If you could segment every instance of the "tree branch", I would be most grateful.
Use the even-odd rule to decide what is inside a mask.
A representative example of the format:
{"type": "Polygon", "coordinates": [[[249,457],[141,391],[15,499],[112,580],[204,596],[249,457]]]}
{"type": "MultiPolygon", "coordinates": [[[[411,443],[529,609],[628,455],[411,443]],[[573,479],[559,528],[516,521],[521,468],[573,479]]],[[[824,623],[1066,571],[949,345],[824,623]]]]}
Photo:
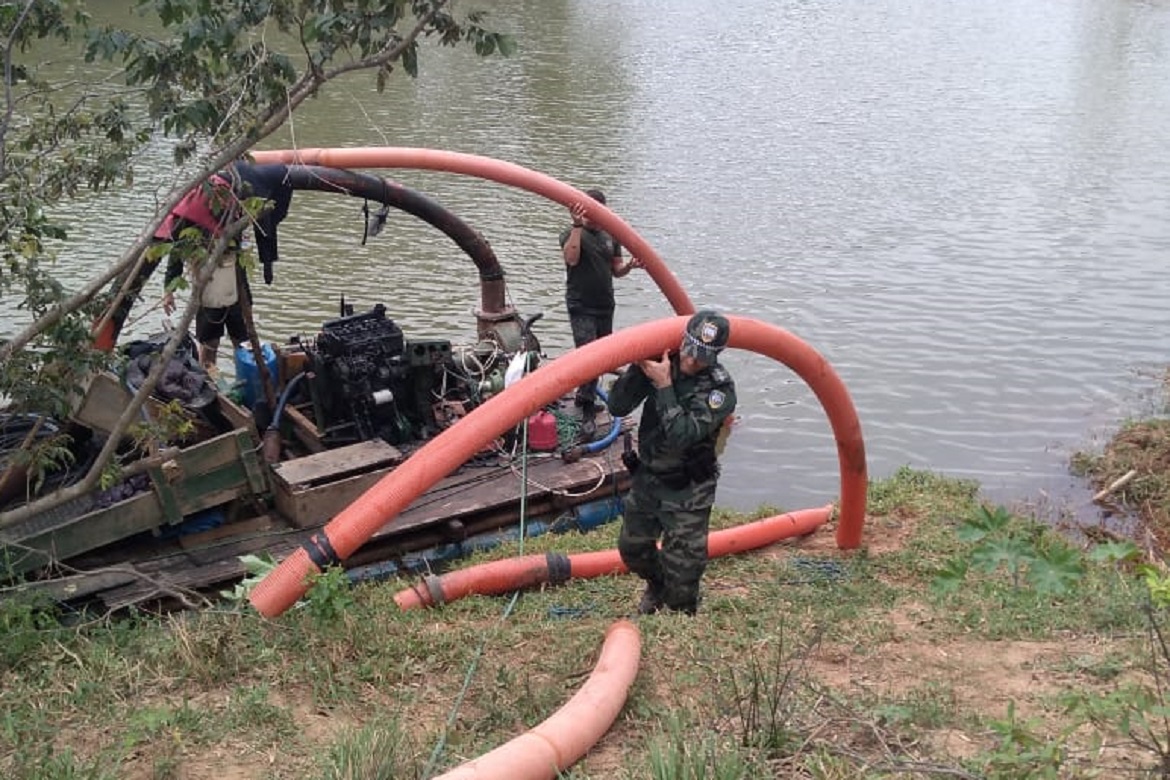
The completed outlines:
{"type": "MultiPolygon", "coordinates": [[[[132,564],[119,564],[88,570],[75,568],[56,560],[51,564],[66,575],[57,579],[80,576],[99,576],[106,573],[125,574],[154,587],[154,592],[137,600],[145,601],[159,595],[164,595],[175,599],[188,609],[197,609],[211,605],[211,601],[196,591],[164,583],[140,570],[132,564]]],[[[35,584],[20,584],[0,589],[0,599],[8,594],[26,592],[44,584],[43,580],[35,584]]],[[[13,545],[18,549],[33,553],[40,553],[40,551],[18,545],[13,545]]],[[[53,579],[46,581],[51,583],[53,579]]]]}
{"type": "Polygon", "coordinates": [[[6,137],[12,119],[14,102],[12,94],[13,77],[12,70],[12,50],[17,37],[17,33],[31,12],[32,7],[35,0],[26,0],[25,5],[6,37],[6,44],[4,50],[5,108],[4,119],[0,126],[0,178],[5,177],[7,170],[6,137]]]}
{"type": "MultiPolygon", "coordinates": [[[[202,167],[167,197],[146,228],[116,262],[77,292],[52,308],[5,343],[0,344],[0,361],[6,360],[64,318],[89,302],[112,282],[143,261],[143,254],[153,242],[153,236],[165,218],[189,192],[216,172],[244,156],[248,149],[275,132],[287,122],[295,110],[326,83],[349,72],[382,67],[400,57],[433,23],[439,12],[449,4],[448,0],[436,0],[402,39],[373,55],[325,72],[313,69],[311,55],[305,73],[287,89],[285,101],[271,104],[257,115],[252,131],[207,154],[202,167]]],[[[198,292],[209,279],[214,267],[211,263],[200,269],[192,298],[174,334],[165,346],[161,357],[118,420],[92,468],[82,481],[29,504],[0,515],[4,524],[13,523],[59,505],[93,489],[128,428],[135,420],[177,347],[182,334],[186,333],[197,308],[198,292]]],[[[216,242],[213,259],[222,254],[227,236],[238,234],[252,218],[245,215],[216,242]]],[[[24,13],[30,12],[34,0],[28,0],[24,13]]]]}
{"type": "Polygon", "coordinates": [[[352,71],[380,67],[397,58],[426,30],[441,9],[448,5],[449,0],[439,0],[428,12],[418,19],[411,31],[396,45],[387,48],[375,55],[321,74],[315,74],[311,68],[290,88],[286,102],[271,105],[259,115],[254,135],[242,137],[215,152],[201,169],[168,197],[148,227],[118,261],[75,294],[59,304],[5,343],[0,345],[0,361],[7,360],[12,354],[28,345],[36,337],[91,300],[116,278],[134,265],[151,242],[154,234],[166,216],[190,190],[244,154],[247,150],[279,129],[299,106],[325,83],[352,71]]]}
{"type": "Polygon", "coordinates": [[[37,500],[0,514],[0,528],[20,522],[86,494],[96,488],[106,466],[120,445],[123,437],[152,393],[183,338],[199,307],[200,293],[210,279],[219,260],[223,255],[231,240],[250,224],[252,216],[246,215],[231,223],[216,241],[206,261],[199,267],[194,281],[192,295],[175,329],[142,384],[120,416],[89,471],[83,479],[37,500]]]}

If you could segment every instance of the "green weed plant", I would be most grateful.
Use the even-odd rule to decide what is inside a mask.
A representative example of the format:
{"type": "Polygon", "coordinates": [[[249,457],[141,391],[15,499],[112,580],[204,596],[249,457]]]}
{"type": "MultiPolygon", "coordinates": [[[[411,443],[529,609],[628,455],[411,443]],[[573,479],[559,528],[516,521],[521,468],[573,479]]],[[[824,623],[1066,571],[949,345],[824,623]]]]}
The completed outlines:
{"type": "Polygon", "coordinates": [[[1085,570],[1079,551],[1038,524],[1018,522],[1005,508],[982,505],[958,527],[957,538],[969,546],[963,554],[952,557],[939,571],[933,585],[942,592],[956,592],[962,587],[971,568],[988,575],[1006,571],[1015,590],[1027,585],[1039,594],[1054,596],[1066,595],[1084,576],[1085,570]]]}

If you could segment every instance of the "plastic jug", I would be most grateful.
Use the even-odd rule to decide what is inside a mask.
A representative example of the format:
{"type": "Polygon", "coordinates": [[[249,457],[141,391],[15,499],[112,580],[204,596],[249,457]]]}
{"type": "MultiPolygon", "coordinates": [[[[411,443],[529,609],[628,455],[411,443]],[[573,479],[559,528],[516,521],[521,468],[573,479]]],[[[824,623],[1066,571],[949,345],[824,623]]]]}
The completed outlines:
{"type": "Polygon", "coordinates": [[[558,445],[557,425],[555,416],[546,410],[539,410],[528,419],[528,445],[530,450],[537,451],[555,451],[558,445]]]}
{"type": "MultiPolygon", "coordinates": [[[[235,356],[235,366],[237,378],[243,383],[242,394],[243,405],[249,408],[253,407],[257,399],[264,397],[259,372],[252,349],[249,345],[244,345],[236,349],[235,356]]],[[[277,354],[271,343],[264,342],[261,346],[261,350],[270,380],[275,383],[279,378],[277,372],[277,354]]]]}

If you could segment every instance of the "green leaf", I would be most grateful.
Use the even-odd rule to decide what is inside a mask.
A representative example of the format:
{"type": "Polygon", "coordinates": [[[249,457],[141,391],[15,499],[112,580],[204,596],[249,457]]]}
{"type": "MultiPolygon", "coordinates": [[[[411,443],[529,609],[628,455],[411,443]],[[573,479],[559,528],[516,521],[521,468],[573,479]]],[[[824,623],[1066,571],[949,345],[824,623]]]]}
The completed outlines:
{"type": "Polygon", "coordinates": [[[1095,545],[1088,551],[1088,557],[1092,562],[1109,564],[1124,561],[1134,561],[1140,559],[1141,551],[1131,540],[1118,541],[1095,545]]]}
{"type": "Polygon", "coordinates": [[[270,554],[265,553],[259,556],[252,554],[247,554],[239,557],[240,561],[244,566],[249,575],[260,577],[265,576],[276,568],[277,564],[270,554]]]}
{"type": "Polygon", "coordinates": [[[1006,508],[998,506],[991,510],[987,505],[981,505],[976,511],[975,516],[979,523],[990,531],[1002,531],[1006,529],[1012,520],[1012,516],[1006,508]]]}
{"type": "Polygon", "coordinates": [[[510,36],[506,34],[497,34],[496,39],[497,47],[500,54],[505,57],[509,57],[515,54],[517,50],[517,45],[515,40],[510,36]]]}
{"type": "Polygon", "coordinates": [[[1081,553],[1076,549],[1062,542],[1051,546],[1040,558],[1049,565],[1079,575],[1084,575],[1084,568],[1081,553]]]}
{"type": "Polygon", "coordinates": [[[405,72],[413,78],[417,78],[418,74],[418,49],[416,43],[412,43],[403,51],[402,58],[402,65],[405,72]]]}
{"type": "Polygon", "coordinates": [[[476,41],[475,48],[478,55],[486,57],[494,53],[496,45],[493,38],[489,36],[486,36],[476,41]]]}
{"type": "Polygon", "coordinates": [[[965,519],[957,532],[958,538],[965,542],[978,542],[990,535],[1004,532],[1010,523],[1011,515],[1002,507],[997,507],[993,510],[989,509],[987,505],[981,505],[971,516],[965,519]]]}
{"type": "Polygon", "coordinates": [[[971,563],[977,568],[988,573],[993,572],[1001,566],[1005,566],[1013,571],[1023,564],[1033,561],[1035,557],[1032,547],[1026,543],[1015,539],[989,539],[971,552],[971,563]]]}
{"type": "Polygon", "coordinates": [[[946,562],[942,568],[938,570],[932,583],[932,588],[940,593],[955,593],[960,589],[966,577],[968,570],[968,565],[966,561],[960,558],[952,558],[946,562]]]}
{"type": "Polygon", "coordinates": [[[156,262],[164,256],[170,253],[174,245],[169,242],[152,244],[146,249],[145,258],[150,262],[156,262]]]}
{"type": "Polygon", "coordinates": [[[1046,595],[1062,595],[1068,592],[1080,581],[1084,574],[1084,570],[1079,560],[1074,561],[1062,556],[1034,560],[1029,566],[1027,574],[1027,579],[1037,592],[1046,595]]]}
{"type": "Polygon", "coordinates": [[[959,540],[968,544],[980,542],[988,536],[989,532],[987,528],[969,520],[965,520],[956,530],[956,535],[959,540]]]}
{"type": "Polygon", "coordinates": [[[1152,602],[1156,607],[1170,607],[1170,576],[1164,571],[1150,564],[1143,564],[1137,568],[1144,579],[1152,602]]]}

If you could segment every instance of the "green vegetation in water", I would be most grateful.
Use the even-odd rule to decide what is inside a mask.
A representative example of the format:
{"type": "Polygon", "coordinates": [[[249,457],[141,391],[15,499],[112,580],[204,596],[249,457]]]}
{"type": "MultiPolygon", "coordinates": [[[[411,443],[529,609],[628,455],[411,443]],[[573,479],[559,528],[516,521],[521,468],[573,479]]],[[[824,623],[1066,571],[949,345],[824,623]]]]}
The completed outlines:
{"type": "MultiPolygon", "coordinates": [[[[872,486],[863,550],[839,552],[830,529],[758,552],[711,561],[700,616],[655,615],[637,620],[643,639],[641,664],[624,709],[600,743],[562,776],[574,778],[888,778],[934,776],[992,778],[1170,776],[1170,731],[1163,701],[1170,661],[1162,635],[1170,607],[1165,571],[1141,563],[1132,544],[1079,547],[1026,518],[979,504],[976,485],[905,468],[872,486]]],[[[511,598],[468,597],[437,610],[401,611],[392,599],[408,580],[348,588],[339,569],[322,575],[303,605],[270,622],[243,605],[160,617],[141,614],[79,623],[43,604],[7,601],[0,612],[0,772],[8,778],[171,778],[215,775],[263,778],[423,778],[484,753],[543,721],[567,701],[593,668],[606,628],[632,611],[640,587],[630,576],[577,581],[511,598]]],[[[591,533],[526,539],[524,551],[580,552],[614,546],[617,527],[591,533]]],[[[476,561],[515,556],[515,543],[477,556],[476,561]]],[[[750,519],[721,512],[712,520],[717,528],[750,519]]]]}

